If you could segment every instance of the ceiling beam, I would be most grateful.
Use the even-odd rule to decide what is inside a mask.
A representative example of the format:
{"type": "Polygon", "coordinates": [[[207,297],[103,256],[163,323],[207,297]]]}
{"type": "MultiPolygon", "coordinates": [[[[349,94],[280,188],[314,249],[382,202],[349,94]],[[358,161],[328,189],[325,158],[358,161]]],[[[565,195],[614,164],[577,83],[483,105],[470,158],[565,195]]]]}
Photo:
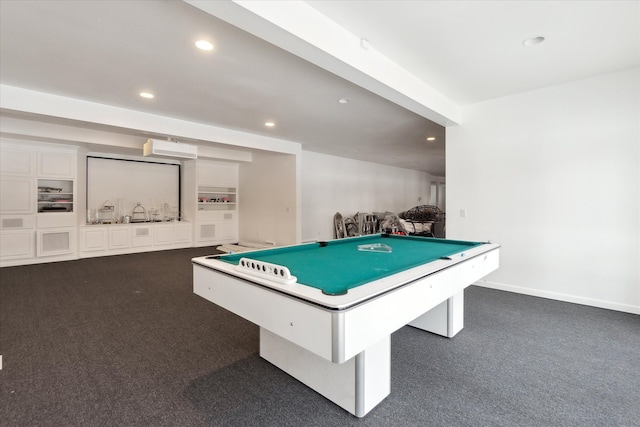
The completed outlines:
{"type": "Polygon", "coordinates": [[[157,137],[168,136],[180,139],[205,142],[210,141],[224,146],[273,151],[279,153],[300,155],[302,149],[300,143],[244,132],[152,114],[76,99],[0,84],[0,111],[5,112],[26,113],[34,116],[44,116],[60,123],[66,120],[121,129],[126,129],[131,132],[148,135],[140,138],[140,150],[148,137],[157,137]]]}
{"type": "Polygon", "coordinates": [[[460,120],[460,107],[442,94],[376,50],[360,37],[351,33],[313,8],[303,1],[227,1],[183,0],[189,4],[275,45],[417,114],[443,126],[458,124],[460,120]]]}

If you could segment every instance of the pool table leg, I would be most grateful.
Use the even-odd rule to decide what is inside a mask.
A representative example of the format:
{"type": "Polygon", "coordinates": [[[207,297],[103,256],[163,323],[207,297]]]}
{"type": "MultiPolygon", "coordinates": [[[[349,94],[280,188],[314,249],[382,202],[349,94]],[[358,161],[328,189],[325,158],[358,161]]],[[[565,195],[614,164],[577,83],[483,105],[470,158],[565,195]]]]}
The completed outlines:
{"type": "Polygon", "coordinates": [[[464,291],[461,291],[451,297],[425,313],[416,319],[409,323],[408,325],[450,338],[456,335],[459,331],[463,329],[464,323],[464,291]]]}
{"type": "Polygon", "coordinates": [[[390,335],[386,337],[352,358],[341,364],[334,363],[319,356],[263,328],[260,328],[260,356],[349,412],[358,417],[363,417],[380,402],[390,394],[390,335]]]}

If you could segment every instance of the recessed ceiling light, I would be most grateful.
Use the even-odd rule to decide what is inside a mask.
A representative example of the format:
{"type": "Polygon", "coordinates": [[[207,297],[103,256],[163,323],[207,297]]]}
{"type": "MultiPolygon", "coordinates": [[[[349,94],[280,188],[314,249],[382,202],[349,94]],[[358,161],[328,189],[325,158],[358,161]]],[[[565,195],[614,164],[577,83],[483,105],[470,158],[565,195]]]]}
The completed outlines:
{"type": "Polygon", "coordinates": [[[199,40],[195,42],[196,47],[197,47],[202,50],[208,51],[213,49],[213,44],[206,40],[199,40]]]}
{"type": "Polygon", "coordinates": [[[275,125],[275,123],[271,121],[267,121],[266,123],[265,121],[265,126],[270,127],[274,127],[275,125]]]}
{"type": "Polygon", "coordinates": [[[346,104],[350,102],[350,99],[348,98],[342,98],[337,101],[342,104],[346,104]]]}
{"type": "Polygon", "coordinates": [[[140,96],[147,99],[151,99],[154,98],[154,94],[153,94],[149,92],[140,92],[140,96]]]}
{"type": "Polygon", "coordinates": [[[525,46],[533,46],[542,43],[545,39],[545,37],[539,36],[535,37],[533,37],[525,40],[522,44],[525,46]]]}
{"type": "Polygon", "coordinates": [[[437,139],[434,137],[427,137],[426,140],[429,141],[434,141],[437,139]]]}

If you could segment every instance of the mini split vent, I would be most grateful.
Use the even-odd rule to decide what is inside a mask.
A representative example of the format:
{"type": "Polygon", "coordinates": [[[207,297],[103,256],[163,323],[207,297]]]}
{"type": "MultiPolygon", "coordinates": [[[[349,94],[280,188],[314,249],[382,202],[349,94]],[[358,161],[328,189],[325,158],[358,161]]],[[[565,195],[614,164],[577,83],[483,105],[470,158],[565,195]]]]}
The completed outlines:
{"type": "Polygon", "coordinates": [[[154,155],[184,158],[193,159],[197,159],[197,146],[175,142],[152,139],[148,139],[143,148],[143,156],[150,156],[154,155]]]}

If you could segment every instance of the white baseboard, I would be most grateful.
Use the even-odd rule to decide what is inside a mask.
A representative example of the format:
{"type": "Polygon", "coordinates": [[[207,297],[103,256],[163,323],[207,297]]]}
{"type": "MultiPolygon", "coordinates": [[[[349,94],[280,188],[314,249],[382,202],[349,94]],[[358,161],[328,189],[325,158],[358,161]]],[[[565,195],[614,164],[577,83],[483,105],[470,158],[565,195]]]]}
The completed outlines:
{"type": "Polygon", "coordinates": [[[595,299],[566,294],[516,286],[484,280],[479,280],[475,285],[488,288],[500,290],[543,298],[595,307],[634,314],[640,314],[640,306],[636,306],[627,304],[622,304],[609,301],[595,299]]]}

